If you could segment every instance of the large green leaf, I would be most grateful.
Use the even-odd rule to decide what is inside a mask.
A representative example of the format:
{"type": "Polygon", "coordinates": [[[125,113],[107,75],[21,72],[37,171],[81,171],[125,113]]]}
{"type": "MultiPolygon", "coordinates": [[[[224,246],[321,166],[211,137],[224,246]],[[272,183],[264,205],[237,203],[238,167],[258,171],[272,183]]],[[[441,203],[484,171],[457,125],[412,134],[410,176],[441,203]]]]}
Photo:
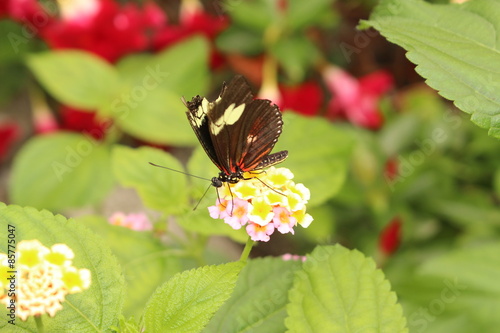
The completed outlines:
{"type": "Polygon", "coordinates": [[[427,261],[409,278],[403,278],[399,284],[398,291],[407,304],[408,322],[409,327],[412,331],[447,332],[465,333],[477,331],[489,333],[497,332],[500,324],[500,318],[496,315],[500,310],[500,287],[498,283],[500,276],[500,259],[498,255],[500,247],[497,243],[487,243],[471,247],[454,250],[439,256],[435,256],[427,261]],[[463,322],[456,325],[459,317],[463,322]]]}
{"type": "Polygon", "coordinates": [[[289,293],[290,302],[287,307],[288,316],[285,323],[290,332],[392,332],[407,332],[406,321],[403,315],[401,306],[396,303],[396,294],[390,290],[390,284],[385,278],[383,273],[376,269],[375,262],[357,251],[351,251],[339,245],[318,247],[314,250],[303,265],[304,269],[296,273],[293,289],[289,293]]]}
{"type": "Polygon", "coordinates": [[[33,206],[57,211],[63,209],[83,206],[99,202],[108,192],[114,183],[110,166],[109,147],[97,142],[91,137],[76,133],[58,132],[58,133],[35,137],[30,140],[19,152],[14,162],[10,185],[10,197],[13,203],[33,206]]]}
{"type": "Polygon", "coordinates": [[[179,43],[174,46],[166,49],[155,56],[151,61],[150,66],[156,71],[165,72],[167,76],[161,85],[170,91],[176,93],[179,97],[183,96],[187,99],[197,95],[204,95],[207,91],[209,83],[208,61],[209,59],[209,45],[207,40],[200,36],[196,36],[179,43]]]}
{"type": "Polygon", "coordinates": [[[119,76],[115,69],[109,64],[100,58],[88,52],[72,50],[58,51],[52,51],[29,56],[28,61],[28,65],[41,83],[55,98],[64,103],[77,107],[85,109],[96,109],[109,102],[109,101],[117,91],[119,87],[119,76]]]}
{"type": "Polygon", "coordinates": [[[118,145],[114,147],[112,154],[112,160],[113,170],[118,181],[124,186],[136,189],[144,203],[148,208],[155,209],[167,213],[180,213],[184,211],[188,205],[187,199],[186,176],[173,171],[162,169],[148,164],[150,162],[177,170],[182,171],[182,166],[179,161],[167,153],[155,148],[147,147],[143,147],[136,149],[118,145]]]}
{"type": "Polygon", "coordinates": [[[232,296],[221,308],[212,319],[204,332],[281,332],[285,332],[284,320],[286,316],[286,305],[288,301],[287,293],[292,286],[294,272],[302,267],[302,261],[285,261],[280,258],[269,258],[250,260],[241,273],[232,296]]]}
{"type": "Polygon", "coordinates": [[[75,219],[80,223],[85,225],[105,239],[107,244],[117,258],[122,268],[126,284],[126,294],[123,312],[126,317],[133,316],[139,319],[149,298],[153,293],[156,288],[176,273],[182,270],[179,259],[167,250],[170,250],[162,245],[158,240],[153,237],[152,232],[141,232],[132,230],[124,227],[111,225],[107,220],[102,217],[96,216],[86,216],[75,219]]]}
{"type": "MultiPolygon", "coordinates": [[[[120,267],[103,239],[95,235],[87,228],[71,219],[67,219],[60,215],[55,215],[45,210],[39,211],[33,208],[24,208],[17,206],[6,206],[0,202],[0,227],[4,236],[8,225],[15,226],[14,236],[17,243],[23,240],[38,239],[46,248],[58,243],[63,243],[69,246],[75,254],[73,265],[77,268],[88,268],[91,272],[91,284],[89,289],[79,293],[67,296],[66,301],[62,303],[63,309],[52,318],[44,315],[43,320],[46,332],[86,332],[107,331],[111,325],[115,325],[120,314],[124,296],[124,282],[120,267]]],[[[18,317],[15,327],[7,323],[6,306],[0,306],[0,331],[11,332],[38,332],[33,318],[23,323],[18,317]]],[[[7,253],[7,241],[0,243],[0,252],[7,253]]]]}
{"type": "Polygon", "coordinates": [[[181,146],[192,145],[197,142],[196,137],[189,124],[185,112],[185,107],[182,103],[179,95],[159,86],[153,90],[144,90],[145,94],[145,98],[128,103],[123,100],[118,101],[108,112],[113,116],[119,126],[126,132],[136,137],[146,141],[161,144],[167,144],[181,146]]]}
{"type": "Polygon", "coordinates": [[[383,36],[406,49],[408,59],[418,65],[416,71],[426,79],[427,84],[438,91],[444,97],[453,101],[456,106],[465,112],[471,114],[471,120],[481,127],[488,129],[488,134],[500,139],[500,82],[497,77],[500,72],[500,37],[500,2],[493,0],[482,0],[470,1],[461,5],[437,5],[418,0],[383,0],[376,8],[369,20],[362,23],[362,27],[372,27],[380,31],[383,36]]]}
{"type": "Polygon", "coordinates": [[[282,135],[273,151],[288,150],[289,154],[287,160],[279,165],[290,169],[295,175],[294,182],[303,183],[311,192],[310,206],[319,205],[336,194],[344,183],[353,140],[349,133],[336,127],[325,119],[306,117],[286,111],[283,116],[284,126],[282,135]]]}
{"type": "Polygon", "coordinates": [[[207,266],[177,274],[155,292],[148,304],[144,315],[145,321],[145,331],[150,332],[200,332],[220,306],[230,297],[243,264],[238,262],[215,266],[207,266]]]}

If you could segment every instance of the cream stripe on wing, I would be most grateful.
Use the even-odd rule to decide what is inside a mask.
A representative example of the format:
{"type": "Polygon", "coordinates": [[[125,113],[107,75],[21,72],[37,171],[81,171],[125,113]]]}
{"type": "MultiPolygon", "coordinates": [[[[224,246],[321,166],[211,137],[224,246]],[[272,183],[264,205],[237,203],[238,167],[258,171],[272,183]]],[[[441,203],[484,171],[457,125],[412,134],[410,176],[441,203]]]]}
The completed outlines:
{"type": "Polygon", "coordinates": [[[218,135],[225,125],[232,125],[239,120],[244,111],[246,106],[244,103],[236,107],[234,102],[223,112],[225,113],[214,122],[210,124],[210,130],[213,135],[218,135]]]}

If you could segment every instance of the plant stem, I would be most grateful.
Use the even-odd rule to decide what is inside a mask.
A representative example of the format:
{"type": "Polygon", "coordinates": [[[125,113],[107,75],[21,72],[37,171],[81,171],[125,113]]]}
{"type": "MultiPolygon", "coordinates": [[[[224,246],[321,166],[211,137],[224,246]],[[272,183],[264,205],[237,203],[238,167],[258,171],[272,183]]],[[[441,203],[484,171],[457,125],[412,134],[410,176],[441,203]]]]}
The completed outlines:
{"type": "Polygon", "coordinates": [[[44,327],[41,315],[38,315],[34,316],[34,317],[37,328],[37,331],[40,333],[44,333],[44,327]]]}
{"type": "Polygon", "coordinates": [[[246,262],[252,248],[255,242],[249,237],[244,248],[239,260],[239,261],[244,262],[246,262]]]}

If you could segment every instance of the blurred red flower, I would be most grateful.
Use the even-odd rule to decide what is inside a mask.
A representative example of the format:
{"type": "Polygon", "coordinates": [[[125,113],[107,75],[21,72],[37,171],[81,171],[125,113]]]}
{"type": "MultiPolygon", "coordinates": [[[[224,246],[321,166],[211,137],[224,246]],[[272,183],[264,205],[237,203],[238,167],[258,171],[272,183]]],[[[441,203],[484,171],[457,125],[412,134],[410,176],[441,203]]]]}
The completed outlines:
{"type": "Polygon", "coordinates": [[[335,66],[328,66],[323,73],[324,80],[328,88],[333,95],[328,106],[327,116],[331,119],[343,118],[348,120],[352,123],[359,126],[370,129],[377,129],[381,127],[383,123],[383,117],[378,105],[379,100],[381,96],[393,87],[393,78],[388,72],[381,70],[375,72],[358,79],[354,77],[342,69],[335,66]]]}
{"type": "Polygon", "coordinates": [[[110,0],[94,0],[94,7],[87,2],[85,6],[85,12],[68,9],[64,17],[64,7],[60,8],[63,15],[60,20],[55,21],[43,31],[42,38],[54,49],[82,49],[98,55],[111,62],[115,61],[127,54],[147,50],[150,46],[150,34],[164,25],[165,21],[165,16],[162,10],[152,2],[146,2],[142,9],[131,2],[121,7],[117,2],[110,0]]]}
{"type": "Polygon", "coordinates": [[[308,81],[300,84],[301,85],[290,86],[280,85],[279,89],[281,94],[281,98],[280,109],[291,109],[307,116],[311,116],[316,115],[321,107],[324,96],[320,86],[315,81],[308,81]]]}
{"type": "MultiPolygon", "coordinates": [[[[184,39],[192,36],[198,34],[202,35],[213,41],[218,34],[228,26],[229,22],[226,16],[220,16],[216,17],[205,12],[197,3],[183,2],[178,25],[165,25],[162,29],[157,32],[153,38],[153,46],[154,50],[159,51],[176,43],[184,39]]],[[[223,57],[212,45],[210,63],[212,68],[220,67],[224,61],[223,57]]]]}
{"type": "Polygon", "coordinates": [[[37,0],[2,0],[0,3],[0,18],[5,16],[28,26],[29,33],[35,34],[48,25],[52,18],[37,0]]]}
{"type": "Polygon", "coordinates": [[[89,135],[98,140],[102,140],[105,136],[106,132],[110,125],[109,121],[99,121],[96,116],[95,112],[81,110],[67,106],[62,106],[60,110],[61,118],[61,129],[66,130],[85,133],[89,135]]]}
{"type": "Polygon", "coordinates": [[[398,162],[396,159],[392,158],[391,158],[386,161],[386,162],[384,170],[384,175],[386,179],[391,181],[395,179],[398,175],[398,162]]]}
{"type": "Polygon", "coordinates": [[[5,123],[0,125],[0,162],[6,158],[10,148],[15,141],[19,136],[19,128],[16,124],[12,123],[5,123]]]}
{"type": "Polygon", "coordinates": [[[398,248],[400,244],[401,240],[401,236],[402,222],[399,217],[394,217],[389,223],[381,232],[379,238],[379,249],[384,255],[388,256],[394,253],[398,248]]]}

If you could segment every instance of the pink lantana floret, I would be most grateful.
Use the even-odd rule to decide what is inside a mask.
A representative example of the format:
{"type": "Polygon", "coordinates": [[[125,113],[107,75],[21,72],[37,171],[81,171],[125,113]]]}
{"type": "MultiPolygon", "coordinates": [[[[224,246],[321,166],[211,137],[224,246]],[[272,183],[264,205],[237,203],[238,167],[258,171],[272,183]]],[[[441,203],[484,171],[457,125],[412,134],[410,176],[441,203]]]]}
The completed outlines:
{"type": "Polygon", "coordinates": [[[289,212],[286,208],[280,207],[275,207],[273,210],[274,215],[273,220],[273,222],[275,226],[278,230],[282,234],[290,232],[290,233],[294,234],[294,232],[293,227],[296,226],[297,222],[296,218],[292,216],[291,217],[290,210],[289,212]]]}
{"type": "Polygon", "coordinates": [[[149,231],[153,229],[153,225],[145,213],[132,213],[127,215],[122,212],[115,212],[108,220],[110,224],[116,225],[128,228],[133,230],[140,231],[149,231]]]}
{"type": "Polygon", "coordinates": [[[225,211],[226,217],[224,218],[224,222],[230,225],[233,229],[238,230],[249,221],[248,214],[248,210],[249,202],[241,199],[236,198],[230,201],[229,200],[225,211]]]}
{"type": "Polygon", "coordinates": [[[223,200],[217,199],[215,205],[213,206],[208,207],[209,213],[212,218],[217,219],[224,219],[227,215],[226,211],[227,205],[227,201],[223,200]]]}
{"type": "Polygon", "coordinates": [[[264,226],[259,225],[255,223],[249,223],[246,228],[246,230],[248,234],[253,241],[262,241],[266,242],[270,240],[270,235],[274,232],[275,228],[273,224],[271,223],[268,224],[264,226]]]}
{"type": "Polygon", "coordinates": [[[287,261],[300,261],[305,262],[307,258],[306,257],[306,256],[297,255],[293,255],[293,254],[288,253],[283,255],[282,256],[282,260],[287,261]]]}

